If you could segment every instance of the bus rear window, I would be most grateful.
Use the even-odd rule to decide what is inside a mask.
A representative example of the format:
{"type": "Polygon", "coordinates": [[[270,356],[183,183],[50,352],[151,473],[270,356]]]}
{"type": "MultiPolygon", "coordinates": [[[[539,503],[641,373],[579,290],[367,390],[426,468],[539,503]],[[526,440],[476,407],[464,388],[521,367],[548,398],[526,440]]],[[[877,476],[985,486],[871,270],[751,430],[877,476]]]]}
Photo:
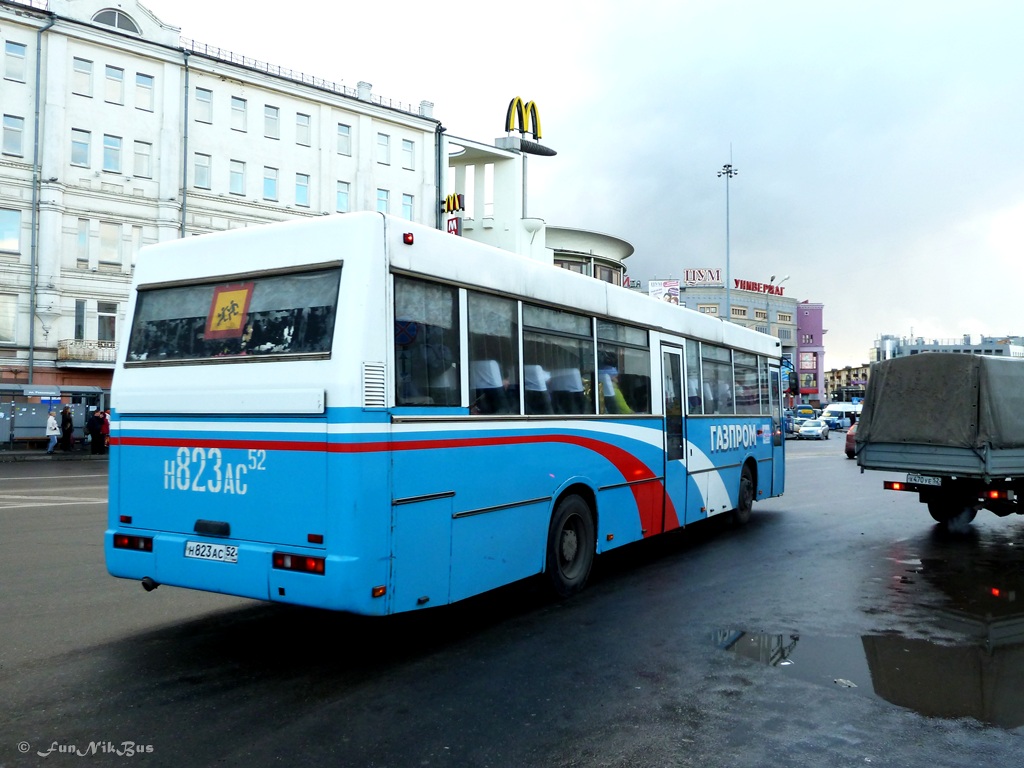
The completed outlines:
{"type": "Polygon", "coordinates": [[[336,311],[340,274],[339,267],[292,274],[282,274],[202,284],[139,290],[126,359],[129,363],[153,363],[225,358],[244,359],[285,355],[308,355],[325,356],[330,354],[336,311]]]}

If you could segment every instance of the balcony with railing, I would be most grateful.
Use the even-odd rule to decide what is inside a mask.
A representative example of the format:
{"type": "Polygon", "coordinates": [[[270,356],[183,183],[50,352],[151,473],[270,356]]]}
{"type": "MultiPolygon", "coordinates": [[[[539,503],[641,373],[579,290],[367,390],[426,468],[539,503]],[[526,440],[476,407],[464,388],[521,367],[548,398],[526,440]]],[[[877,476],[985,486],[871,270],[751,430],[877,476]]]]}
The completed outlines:
{"type": "Polygon", "coordinates": [[[57,361],[57,366],[112,368],[116,360],[117,348],[116,342],[109,341],[74,339],[58,340],[57,361]]]}

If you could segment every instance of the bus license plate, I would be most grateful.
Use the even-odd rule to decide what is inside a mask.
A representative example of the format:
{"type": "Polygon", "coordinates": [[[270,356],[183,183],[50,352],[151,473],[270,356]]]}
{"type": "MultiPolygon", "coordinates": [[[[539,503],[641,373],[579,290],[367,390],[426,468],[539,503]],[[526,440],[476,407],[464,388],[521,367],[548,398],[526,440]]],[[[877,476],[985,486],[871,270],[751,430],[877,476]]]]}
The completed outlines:
{"type": "Polygon", "coordinates": [[[237,558],[238,550],[236,546],[187,541],[185,548],[185,556],[191,558],[218,561],[218,562],[237,563],[237,558]]]}
{"type": "Polygon", "coordinates": [[[913,484],[935,486],[941,486],[943,480],[939,477],[928,476],[916,474],[908,474],[906,480],[907,484],[913,484]]]}

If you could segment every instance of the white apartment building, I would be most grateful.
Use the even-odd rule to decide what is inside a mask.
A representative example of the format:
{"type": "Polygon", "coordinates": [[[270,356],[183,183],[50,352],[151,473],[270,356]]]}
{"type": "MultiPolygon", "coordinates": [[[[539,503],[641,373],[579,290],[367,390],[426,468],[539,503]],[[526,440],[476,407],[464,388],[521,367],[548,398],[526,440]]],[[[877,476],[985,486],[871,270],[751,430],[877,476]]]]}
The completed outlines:
{"type": "Polygon", "coordinates": [[[359,210],[380,210],[432,226],[441,225],[438,200],[447,158],[441,126],[424,100],[415,108],[376,97],[366,82],[350,88],[179,38],[179,29],[160,20],[135,0],[109,5],[100,0],[0,0],[0,109],[3,118],[0,163],[0,392],[14,394],[31,384],[33,392],[64,393],[109,387],[116,343],[127,327],[124,315],[135,257],[143,245],[175,238],[293,218],[359,210]]]}

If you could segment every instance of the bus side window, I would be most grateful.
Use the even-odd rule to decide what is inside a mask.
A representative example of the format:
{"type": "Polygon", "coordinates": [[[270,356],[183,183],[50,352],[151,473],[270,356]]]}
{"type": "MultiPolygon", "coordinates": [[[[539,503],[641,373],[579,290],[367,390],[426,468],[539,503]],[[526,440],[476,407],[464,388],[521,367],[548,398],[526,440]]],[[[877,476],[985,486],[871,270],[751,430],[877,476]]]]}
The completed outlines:
{"type": "Polygon", "coordinates": [[[519,352],[518,305],[516,301],[471,291],[467,301],[470,375],[470,414],[519,414],[520,389],[518,385],[519,352]]]}
{"type": "Polygon", "coordinates": [[[459,371],[458,301],[455,289],[418,280],[395,277],[395,315],[396,405],[411,405],[457,406],[460,402],[459,371]]]}

